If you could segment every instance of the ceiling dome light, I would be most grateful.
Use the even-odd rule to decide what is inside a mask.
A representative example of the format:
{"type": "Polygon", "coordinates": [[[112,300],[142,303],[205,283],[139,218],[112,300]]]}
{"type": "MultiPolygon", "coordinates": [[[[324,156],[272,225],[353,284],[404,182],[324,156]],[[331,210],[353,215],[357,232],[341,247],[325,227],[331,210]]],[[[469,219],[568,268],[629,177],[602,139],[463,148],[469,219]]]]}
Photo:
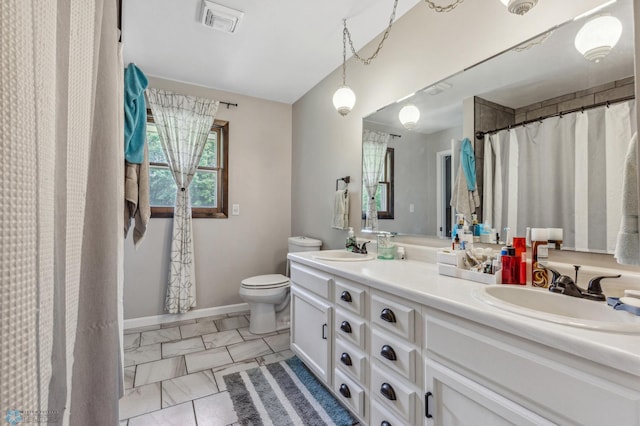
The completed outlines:
{"type": "Polygon", "coordinates": [[[356,97],[354,92],[348,86],[344,85],[337,89],[333,96],[333,104],[336,109],[342,116],[346,116],[350,112],[354,106],[356,101],[356,97]]]}
{"type": "Polygon", "coordinates": [[[575,36],[575,48],[587,59],[597,63],[609,54],[612,49],[620,39],[622,32],[622,24],[617,18],[610,16],[599,16],[585,23],[575,36]]]}
{"type": "Polygon", "coordinates": [[[420,117],[420,110],[414,105],[410,104],[405,106],[400,110],[399,115],[399,119],[402,124],[406,129],[411,130],[415,128],[420,117]]]}
{"type": "Polygon", "coordinates": [[[500,0],[507,8],[509,12],[519,15],[523,15],[531,9],[537,4],[538,0],[500,0]]]}

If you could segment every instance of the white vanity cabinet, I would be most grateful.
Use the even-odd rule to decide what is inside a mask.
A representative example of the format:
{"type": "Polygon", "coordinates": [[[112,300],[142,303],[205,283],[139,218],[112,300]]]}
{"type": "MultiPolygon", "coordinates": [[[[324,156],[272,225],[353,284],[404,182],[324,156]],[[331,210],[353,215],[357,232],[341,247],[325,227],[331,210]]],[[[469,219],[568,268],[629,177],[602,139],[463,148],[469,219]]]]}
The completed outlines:
{"type": "Polygon", "coordinates": [[[333,320],[333,305],[330,299],[333,281],[331,275],[302,265],[292,264],[291,269],[291,325],[290,329],[291,341],[291,348],[296,354],[326,385],[331,386],[332,382],[333,320]]]}

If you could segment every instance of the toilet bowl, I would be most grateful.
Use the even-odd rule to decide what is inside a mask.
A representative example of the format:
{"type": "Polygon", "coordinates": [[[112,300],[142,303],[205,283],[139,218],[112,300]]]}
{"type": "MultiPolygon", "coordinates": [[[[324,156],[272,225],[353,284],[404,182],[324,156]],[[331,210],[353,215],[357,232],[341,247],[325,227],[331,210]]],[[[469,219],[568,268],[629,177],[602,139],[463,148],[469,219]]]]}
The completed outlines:
{"type": "MultiPolygon", "coordinates": [[[[241,299],[249,304],[250,314],[250,320],[249,331],[254,334],[262,334],[274,332],[278,330],[289,328],[290,312],[289,306],[290,298],[290,281],[286,275],[278,274],[268,274],[255,276],[242,280],[239,292],[241,299]]],[[[302,237],[288,237],[288,252],[311,251],[318,251],[323,243],[315,238],[302,237]]]]}

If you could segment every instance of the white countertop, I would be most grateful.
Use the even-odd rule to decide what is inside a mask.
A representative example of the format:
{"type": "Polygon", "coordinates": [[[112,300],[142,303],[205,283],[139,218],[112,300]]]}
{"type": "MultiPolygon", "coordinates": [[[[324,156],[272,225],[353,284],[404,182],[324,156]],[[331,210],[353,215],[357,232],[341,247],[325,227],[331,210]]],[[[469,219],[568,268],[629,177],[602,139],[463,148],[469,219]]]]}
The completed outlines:
{"type": "Polygon", "coordinates": [[[474,296],[473,291],[484,286],[483,284],[438,274],[436,264],[409,260],[375,260],[356,262],[350,262],[319,260],[313,257],[317,252],[288,253],[288,258],[296,262],[323,270],[328,272],[417,302],[426,306],[468,319],[595,362],[640,377],[640,334],[624,334],[579,328],[550,322],[512,313],[490,305],[474,296]]]}

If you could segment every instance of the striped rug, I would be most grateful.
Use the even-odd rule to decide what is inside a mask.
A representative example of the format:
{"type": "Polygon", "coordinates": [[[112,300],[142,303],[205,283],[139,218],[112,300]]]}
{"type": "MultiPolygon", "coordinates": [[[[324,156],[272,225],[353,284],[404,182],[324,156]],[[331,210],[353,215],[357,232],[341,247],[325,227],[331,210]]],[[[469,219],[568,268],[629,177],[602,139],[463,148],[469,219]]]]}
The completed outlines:
{"type": "Polygon", "coordinates": [[[223,376],[231,397],[240,425],[315,425],[332,425],[347,426],[357,424],[357,421],[313,375],[296,356],[288,360],[223,376]]]}

